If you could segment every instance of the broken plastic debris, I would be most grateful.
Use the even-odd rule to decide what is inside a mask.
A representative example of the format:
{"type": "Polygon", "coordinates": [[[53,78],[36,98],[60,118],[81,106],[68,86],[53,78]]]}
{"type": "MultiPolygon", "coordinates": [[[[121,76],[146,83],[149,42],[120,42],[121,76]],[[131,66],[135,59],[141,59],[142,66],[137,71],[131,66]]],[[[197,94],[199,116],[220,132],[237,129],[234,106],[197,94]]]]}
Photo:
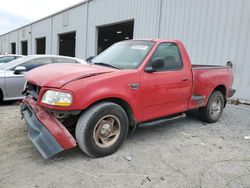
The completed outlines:
{"type": "Polygon", "coordinates": [[[244,139],[249,140],[250,140],[250,134],[249,136],[245,136],[244,139]]]}
{"type": "Polygon", "coordinates": [[[146,177],[149,182],[151,182],[151,180],[148,176],[146,177]]]}
{"type": "Polygon", "coordinates": [[[64,158],[60,156],[61,157],[57,157],[52,160],[56,161],[60,161],[65,159],[64,158]]]}
{"type": "Polygon", "coordinates": [[[184,132],[180,133],[187,137],[195,137],[197,136],[187,133],[184,132]]]}
{"type": "Polygon", "coordinates": [[[124,155],[124,157],[127,161],[131,161],[132,160],[132,156],[130,155],[124,155]]]}
{"type": "Polygon", "coordinates": [[[181,134],[185,135],[186,136],[192,136],[192,135],[188,133],[182,132],[181,134]]]}

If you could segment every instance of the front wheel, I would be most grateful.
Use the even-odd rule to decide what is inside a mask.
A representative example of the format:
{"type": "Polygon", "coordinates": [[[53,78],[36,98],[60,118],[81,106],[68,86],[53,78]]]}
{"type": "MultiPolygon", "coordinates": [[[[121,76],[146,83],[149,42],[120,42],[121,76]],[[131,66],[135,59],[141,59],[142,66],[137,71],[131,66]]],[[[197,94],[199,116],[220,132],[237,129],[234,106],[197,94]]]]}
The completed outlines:
{"type": "Polygon", "coordinates": [[[79,146],[84,153],[91,157],[101,157],[112,154],[117,151],[125,139],[127,135],[128,131],[128,118],[126,113],[123,108],[118,105],[114,103],[108,102],[103,102],[94,105],[84,112],[79,119],[77,123],[75,135],[79,146]]]}
{"type": "Polygon", "coordinates": [[[223,95],[220,91],[217,91],[213,92],[209,99],[207,104],[206,106],[199,109],[199,115],[201,120],[209,123],[213,123],[219,120],[220,117],[223,111],[225,101],[223,95]]]}

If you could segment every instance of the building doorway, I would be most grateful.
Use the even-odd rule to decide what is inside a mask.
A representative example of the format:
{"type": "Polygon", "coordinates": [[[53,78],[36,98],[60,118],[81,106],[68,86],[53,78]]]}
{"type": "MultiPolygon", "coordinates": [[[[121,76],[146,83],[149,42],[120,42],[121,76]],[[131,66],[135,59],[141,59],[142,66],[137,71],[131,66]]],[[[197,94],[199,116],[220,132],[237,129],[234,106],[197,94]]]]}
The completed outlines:
{"type": "Polygon", "coordinates": [[[16,54],[16,43],[11,43],[11,52],[12,54],[16,54]]]}
{"type": "Polygon", "coordinates": [[[22,41],[21,44],[21,49],[22,55],[28,55],[28,41],[22,41]]]}
{"type": "Polygon", "coordinates": [[[36,41],[36,54],[45,54],[46,52],[46,38],[44,37],[42,38],[37,38],[36,41]]]}
{"type": "Polygon", "coordinates": [[[98,27],[98,41],[97,54],[101,53],[103,51],[109,47],[113,44],[120,41],[126,40],[133,39],[134,21],[130,21],[126,22],[104,26],[98,27]]]}
{"type": "Polygon", "coordinates": [[[75,42],[76,32],[70,32],[72,33],[60,34],[59,37],[59,55],[69,56],[71,57],[75,57],[75,42]]]}

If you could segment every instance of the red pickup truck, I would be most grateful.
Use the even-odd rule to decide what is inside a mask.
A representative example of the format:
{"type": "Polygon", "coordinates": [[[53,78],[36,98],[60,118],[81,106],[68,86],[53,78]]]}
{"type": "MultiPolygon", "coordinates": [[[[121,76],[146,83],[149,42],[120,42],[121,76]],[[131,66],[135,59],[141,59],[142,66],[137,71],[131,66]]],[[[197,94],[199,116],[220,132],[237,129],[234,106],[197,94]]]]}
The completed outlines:
{"type": "Polygon", "coordinates": [[[25,75],[27,82],[25,92],[26,96],[21,105],[21,113],[27,124],[29,137],[44,158],[48,158],[64,150],[79,146],[83,152],[92,157],[102,157],[113,153],[117,151],[127,136],[129,127],[150,126],[185,117],[184,112],[193,109],[198,109],[201,120],[211,123],[215,122],[219,119],[226,104],[227,98],[232,96],[236,92],[232,88],[233,79],[231,66],[191,65],[188,54],[184,46],[180,41],[176,40],[154,39],[150,40],[130,40],[117,43],[112,46],[93,59],[87,64],[53,64],[34,69],[25,75]]]}

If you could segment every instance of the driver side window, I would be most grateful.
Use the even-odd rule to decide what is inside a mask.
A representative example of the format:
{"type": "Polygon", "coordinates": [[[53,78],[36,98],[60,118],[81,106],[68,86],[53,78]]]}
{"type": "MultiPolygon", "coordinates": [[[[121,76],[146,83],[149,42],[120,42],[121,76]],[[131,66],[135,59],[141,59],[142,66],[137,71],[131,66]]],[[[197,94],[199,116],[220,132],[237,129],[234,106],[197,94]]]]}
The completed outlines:
{"type": "Polygon", "coordinates": [[[162,59],[164,62],[164,66],[156,71],[160,71],[177,70],[182,68],[183,66],[182,60],[178,46],[174,43],[163,43],[161,44],[160,44],[154,53],[151,59],[148,64],[148,68],[152,66],[152,62],[157,59],[162,59]]]}

